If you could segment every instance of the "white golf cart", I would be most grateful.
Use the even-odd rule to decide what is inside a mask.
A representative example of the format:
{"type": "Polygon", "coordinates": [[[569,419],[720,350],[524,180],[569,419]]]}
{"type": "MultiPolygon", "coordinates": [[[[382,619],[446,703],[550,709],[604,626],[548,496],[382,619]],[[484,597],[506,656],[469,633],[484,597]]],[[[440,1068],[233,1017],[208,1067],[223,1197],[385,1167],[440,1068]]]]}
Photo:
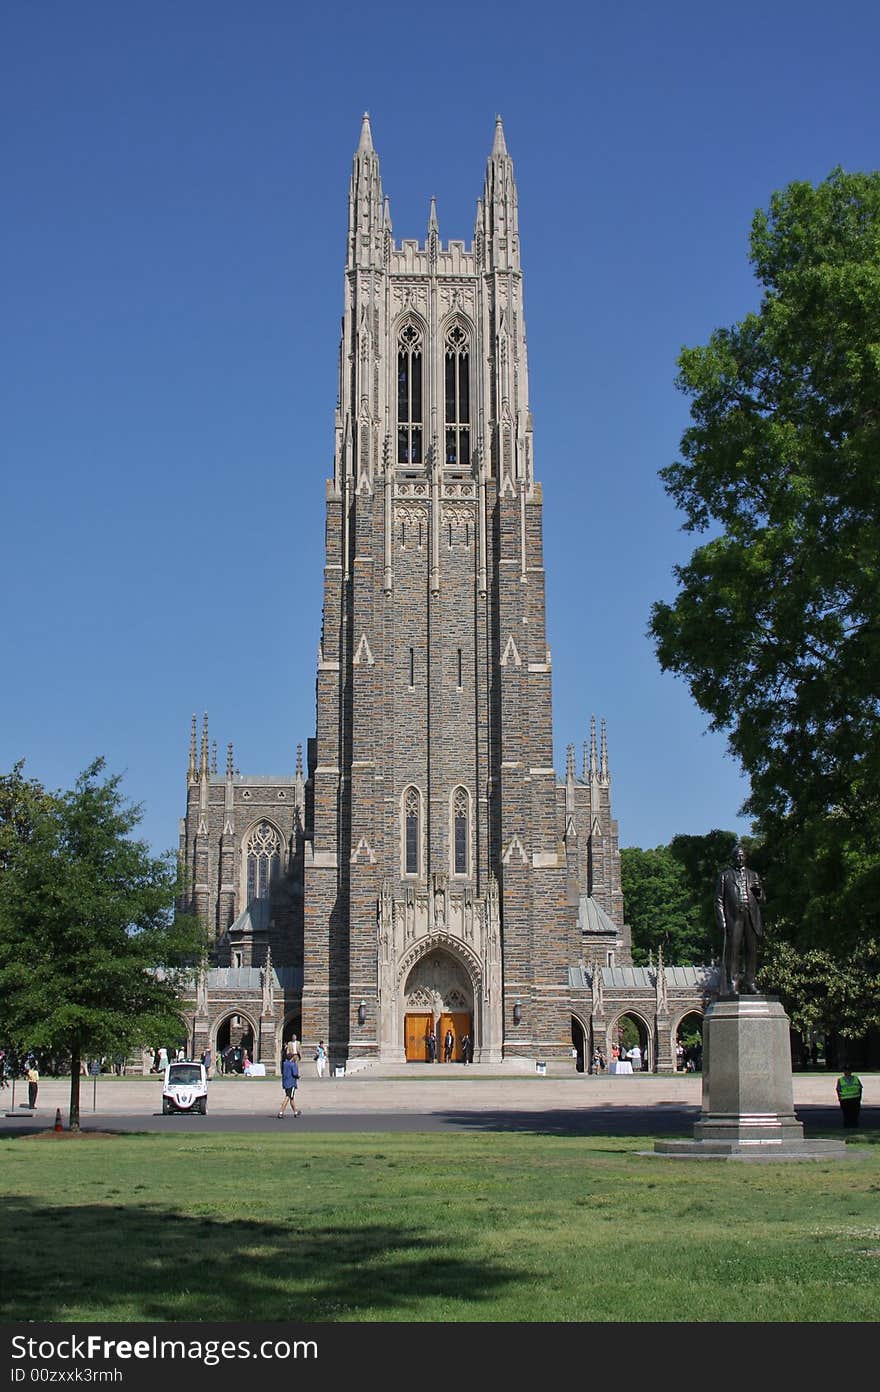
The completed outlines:
{"type": "Polygon", "coordinates": [[[165,1115],[178,1112],[187,1112],[205,1115],[207,1110],[207,1093],[208,1083],[206,1069],[202,1063],[189,1061],[177,1061],[169,1064],[165,1071],[162,1098],[162,1110],[165,1115]]]}

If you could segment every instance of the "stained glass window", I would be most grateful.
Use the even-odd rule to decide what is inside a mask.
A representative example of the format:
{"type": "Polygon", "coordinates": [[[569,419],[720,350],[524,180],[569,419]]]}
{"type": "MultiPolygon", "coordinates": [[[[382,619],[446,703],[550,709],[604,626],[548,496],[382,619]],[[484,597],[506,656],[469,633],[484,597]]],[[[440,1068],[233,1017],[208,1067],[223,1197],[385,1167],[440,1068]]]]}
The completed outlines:
{"type": "Polygon", "coordinates": [[[247,887],[248,903],[269,898],[272,885],[280,872],[281,862],[281,838],[275,829],[266,821],[262,821],[251,832],[247,841],[247,887]]]}
{"type": "Polygon", "coordinates": [[[453,801],[454,860],[454,874],[459,875],[467,874],[468,868],[468,830],[469,800],[465,788],[457,788],[454,794],[453,801]]]}
{"type": "Polygon", "coordinates": [[[464,331],[459,325],[455,325],[447,332],[445,350],[445,458],[447,466],[469,467],[470,461],[469,359],[468,340],[464,331]]]}
{"type": "Polygon", "coordinates": [[[419,836],[420,798],[418,792],[415,788],[409,788],[405,794],[404,803],[405,838],[405,873],[415,875],[419,873],[419,836]]]}
{"type": "Polygon", "coordinates": [[[397,463],[419,464],[423,463],[422,442],[422,340],[418,329],[411,323],[404,326],[398,339],[397,425],[398,431],[397,463]]]}

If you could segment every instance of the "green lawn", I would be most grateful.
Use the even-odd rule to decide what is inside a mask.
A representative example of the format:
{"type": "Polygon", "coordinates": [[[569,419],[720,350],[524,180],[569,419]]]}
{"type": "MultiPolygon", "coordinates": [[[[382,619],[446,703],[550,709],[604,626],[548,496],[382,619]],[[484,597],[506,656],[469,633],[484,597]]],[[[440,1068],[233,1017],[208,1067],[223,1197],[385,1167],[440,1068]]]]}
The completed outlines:
{"type": "Polygon", "coordinates": [[[880,1146],[861,1136],[845,1161],[761,1164],[666,1160],[638,1154],[651,1140],[547,1137],[517,1134],[307,1135],[290,1125],[276,1135],[137,1136],[70,1139],[17,1138],[1,1142],[5,1197],[0,1314],[4,1320],[88,1321],[281,1320],[326,1321],[877,1321],[880,1309],[880,1146]]]}

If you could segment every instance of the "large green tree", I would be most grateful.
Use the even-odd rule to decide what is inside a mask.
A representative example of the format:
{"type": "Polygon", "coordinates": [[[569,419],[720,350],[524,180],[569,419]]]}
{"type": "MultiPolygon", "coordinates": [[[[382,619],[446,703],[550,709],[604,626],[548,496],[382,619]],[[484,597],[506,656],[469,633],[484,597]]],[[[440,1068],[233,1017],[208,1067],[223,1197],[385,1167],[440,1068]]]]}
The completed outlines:
{"type": "Polygon", "coordinates": [[[173,857],[154,858],[145,843],[131,837],[141,818],[140,809],[124,800],[118,776],[105,777],[103,759],[87,768],[71,790],[50,795],[22,775],[20,764],[0,781],[0,1005],[6,1038],[16,1049],[49,1049],[69,1056],[71,1072],[69,1125],[79,1129],[80,1062],[90,1054],[124,1051],[179,1027],[182,984],[203,955],[203,933],[196,921],[174,915],[177,881],[173,857]]]}
{"type": "Polygon", "coordinates": [[[677,570],[676,601],[654,605],[650,625],[661,667],[683,676],[713,729],[724,731],[751,784],[745,809],[753,818],[767,857],[768,891],[804,948],[826,949],[843,965],[877,937],[880,894],[880,173],[848,174],[836,169],[821,185],[794,183],[774,195],[767,210],[754,215],[750,257],[762,291],[759,308],[732,327],[715,331],[706,346],[682,350],[677,384],[691,399],[691,424],[681,439],[681,460],[661,471],[666,489],[684,513],[684,529],[709,536],[677,570]]]}
{"type": "Polygon", "coordinates": [[[662,845],[652,849],[630,847],[621,849],[621,871],[625,918],[632,931],[633,960],[636,965],[644,965],[661,950],[666,964],[700,963],[709,960],[699,921],[699,909],[689,888],[685,872],[668,847],[662,845]]]}

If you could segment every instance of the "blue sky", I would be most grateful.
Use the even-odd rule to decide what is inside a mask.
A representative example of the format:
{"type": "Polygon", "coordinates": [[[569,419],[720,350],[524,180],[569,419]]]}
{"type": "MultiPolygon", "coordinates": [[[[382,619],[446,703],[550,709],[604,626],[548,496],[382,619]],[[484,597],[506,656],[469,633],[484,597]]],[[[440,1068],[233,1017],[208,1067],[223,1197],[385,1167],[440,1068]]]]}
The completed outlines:
{"type": "Polygon", "coordinates": [[[436,195],[442,239],[470,239],[496,112],[501,112],[518,182],[537,478],[544,484],[549,639],[553,654],[556,763],[586,736],[591,712],[606,716],[620,844],[656,845],[679,833],[738,826],[745,784],[681,682],[661,675],[645,632],[652,601],[674,595],[672,569],[693,547],[656,474],[675,458],[688,407],[674,386],[677,353],[757,305],[746,245],[752,212],[788,181],[878,166],[880,10],[873,3],[589,4],[301,5],[283,2],[8,3],[0,16],[0,155],[5,210],[0,229],[0,493],[4,675],[0,687],[0,769],[24,756],[31,775],[63,787],[98,753],[144,807],[143,833],[158,851],[175,845],[184,796],[190,714],[207,710],[222,767],[229,739],[243,773],[292,772],[296,745],[314,732],[315,656],[320,626],[324,483],[330,472],[349,175],[363,110],[369,109],[396,238],[424,237],[430,197],[436,195]]]}

